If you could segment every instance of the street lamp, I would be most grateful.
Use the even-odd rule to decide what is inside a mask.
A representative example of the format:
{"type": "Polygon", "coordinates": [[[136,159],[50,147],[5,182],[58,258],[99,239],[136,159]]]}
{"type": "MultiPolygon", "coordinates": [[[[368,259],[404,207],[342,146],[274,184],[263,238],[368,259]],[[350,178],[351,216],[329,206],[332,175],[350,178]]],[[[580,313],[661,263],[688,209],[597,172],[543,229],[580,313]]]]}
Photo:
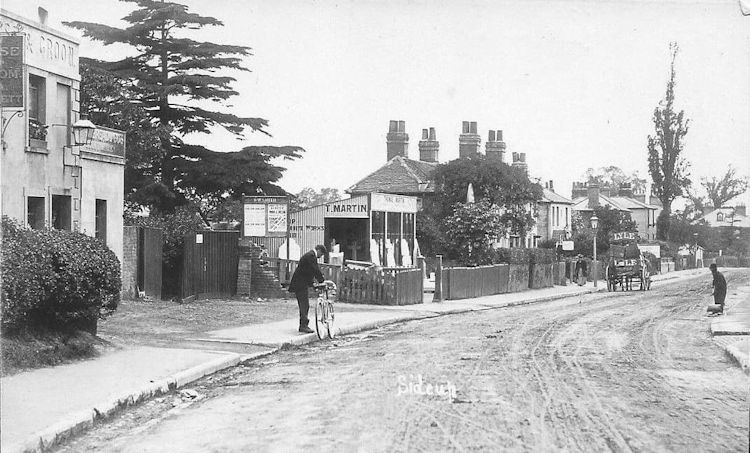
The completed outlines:
{"type": "Polygon", "coordinates": [[[74,146],[81,146],[86,145],[90,143],[93,137],[94,131],[96,130],[96,126],[89,120],[83,117],[76,121],[72,126],[73,135],[74,141],[74,146]]]}
{"type": "Polygon", "coordinates": [[[597,287],[598,272],[597,265],[597,238],[598,218],[595,214],[590,218],[591,223],[591,227],[594,231],[593,246],[593,271],[594,287],[597,287]]]}

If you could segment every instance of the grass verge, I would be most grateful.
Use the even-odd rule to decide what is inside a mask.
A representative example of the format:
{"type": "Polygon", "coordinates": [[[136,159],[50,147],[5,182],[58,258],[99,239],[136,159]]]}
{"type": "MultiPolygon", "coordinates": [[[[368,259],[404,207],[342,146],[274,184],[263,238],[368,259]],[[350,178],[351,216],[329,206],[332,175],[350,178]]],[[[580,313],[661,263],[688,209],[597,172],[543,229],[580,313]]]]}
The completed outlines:
{"type": "Polygon", "coordinates": [[[103,348],[109,345],[108,343],[86,332],[80,331],[66,333],[49,331],[25,332],[13,335],[3,335],[1,349],[2,363],[0,369],[0,376],[7,376],[31,369],[57,365],[74,361],[98,356],[103,348]]]}

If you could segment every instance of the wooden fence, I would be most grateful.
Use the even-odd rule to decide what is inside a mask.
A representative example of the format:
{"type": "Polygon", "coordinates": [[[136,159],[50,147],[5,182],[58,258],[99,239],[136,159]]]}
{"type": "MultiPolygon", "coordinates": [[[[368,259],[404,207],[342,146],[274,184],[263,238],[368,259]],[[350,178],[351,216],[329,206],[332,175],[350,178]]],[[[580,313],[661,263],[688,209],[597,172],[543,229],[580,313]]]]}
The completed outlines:
{"type": "MultiPolygon", "coordinates": [[[[424,286],[422,270],[417,268],[379,268],[377,272],[373,268],[368,269],[363,266],[370,263],[359,263],[355,266],[339,265],[318,263],[325,278],[336,283],[339,291],[338,298],[341,302],[392,305],[405,305],[422,303],[424,286]]],[[[290,260],[278,258],[266,258],[269,263],[269,267],[275,270],[282,284],[287,286],[298,264],[297,260],[290,260]]]]}
{"type": "Polygon", "coordinates": [[[378,270],[350,268],[345,266],[343,270],[341,282],[339,286],[339,299],[346,302],[355,303],[366,303],[388,305],[408,305],[422,303],[423,299],[424,282],[422,269],[416,268],[383,268],[378,270]]]}
{"type": "Polygon", "coordinates": [[[471,298],[503,293],[508,292],[509,284],[509,264],[500,264],[496,265],[473,267],[453,267],[444,269],[442,282],[443,292],[443,297],[448,300],[471,298]]]}

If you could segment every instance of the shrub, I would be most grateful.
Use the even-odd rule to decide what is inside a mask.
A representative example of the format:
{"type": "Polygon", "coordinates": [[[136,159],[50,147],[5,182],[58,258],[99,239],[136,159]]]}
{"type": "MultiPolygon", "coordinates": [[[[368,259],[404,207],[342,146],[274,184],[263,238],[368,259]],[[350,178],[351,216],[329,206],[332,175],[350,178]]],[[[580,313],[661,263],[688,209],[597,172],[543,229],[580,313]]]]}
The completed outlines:
{"type": "Polygon", "coordinates": [[[7,334],[28,330],[47,329],[55,331],[86,330],[95,334],[97,319],[108,316],[115,310],[119,302],[121,285],[120,264],[114,253],[100,240],[75,232],[52,230],[31,230],[21,227],[15,221],[2,217],[2,278],[2,332],[7,334]]]}

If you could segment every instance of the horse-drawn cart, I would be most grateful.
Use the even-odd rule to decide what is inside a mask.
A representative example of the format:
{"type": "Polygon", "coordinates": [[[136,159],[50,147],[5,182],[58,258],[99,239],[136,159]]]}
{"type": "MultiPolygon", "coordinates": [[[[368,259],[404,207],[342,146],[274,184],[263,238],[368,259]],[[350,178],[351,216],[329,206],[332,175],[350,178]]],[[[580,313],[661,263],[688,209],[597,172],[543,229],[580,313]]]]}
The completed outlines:
{"type": "Polygon", "coordinates": [[[637,245],[638,237],[636,233],[628,232],[611,233],[610,238],[609,260],[605,272],[608,291],[615,291],[618,286],[624,291],[633,289],[634,283],[638,283],[640,291],[649,290],[651,285],[651,274],[649,262],[643,255],[637,245]]]}

